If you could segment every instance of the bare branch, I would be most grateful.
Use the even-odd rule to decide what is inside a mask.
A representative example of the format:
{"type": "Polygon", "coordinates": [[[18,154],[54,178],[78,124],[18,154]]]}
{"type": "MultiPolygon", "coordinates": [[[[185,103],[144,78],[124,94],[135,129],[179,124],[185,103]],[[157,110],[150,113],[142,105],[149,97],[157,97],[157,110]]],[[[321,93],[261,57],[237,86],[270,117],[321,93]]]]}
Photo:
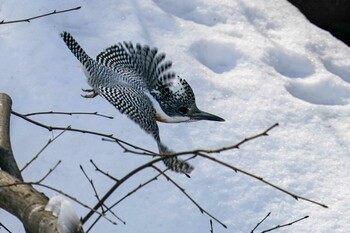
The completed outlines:
{"type": "Polygon", "coordinates": [[[39,184],[45,180],[58,166],[61,162],[61,160],[59,160],[53,168],[49,168],[51,169],[47,172],[48,173],[41,178],[41,179],[36,182],[37,183],[39,184]]]}
{"type": "Polygon", "coordinates": [[[57,14],[63,13],[71,11],[79,10],[82,7],[80,6],[78,7],[72,8],[64,10],[58,11],[55,10],[50,13],[48,13],[41,15],[32,17],[25,19],[16,20],[10,21],[3,21],[5,20],[0,21],[0,25],[3,24],[7,24],[16,23],[25,22],[30,23],[30,21],[36,19],[52,15],[57,14]]]}
{"type": "Polygon", "coordinates": [[[136,174],[144,169],[149,167],[153,164],[162,160],[164,159],[162,158],[159,158],[152,160],[136,168],[130,172],[113,185],[101,199],[101,201],[95,205],[95,206],[82,220],[82,224],[83,224],[94,214],[95,210],[96,210],[102,206],[105,201],[109,198],[118,187],[130,178],[134,176],[136,174]]]}
{"type": "Polygon", "coordinates": [[[91,131],[73,128],[62,127],[50,126],[44,124],[29,118],[21,114],[14,111],[11,111],[11,113],[18,117],[19,117],[33,124],[46,129],[50,131],[59,130],[64,130],[81,133],[86,134],[88,134],[102,137],[109,138],[115,141],[119,144],[122,144],[128,146],[137,150],[143,151],[145,155],[146,154],[153,156],[158,155],[157,153],[150,151],[127,142],[117,138],[112,135],[114,134],[107,134],[91,131]]]}
{"type": "MultiPolygon", "coordinates": [[[[289,195],[297,200],[303,200],[323,207],[328,208],[327,206],[323,204],[301,196],[297,195],[286,190],[270,182],[263,179],[263,178],[248,172],[217,159],[202,152],[213,153],[220,153],[220,152],[234,149],[238,149],[241,145],[247,142],[262,136],[267,136],[269,131],[278,126],[278,124],[274,124],[263,132],[253,136],[244,139],[234,145],[213,150],[198,150],[188,151],[176,153],[169,155],[171,157],[189,154],[198,155],[205,158],[227,167],[235,171],[251,177],[260,181],[284,193],[289,195]]],[[[144,164],[130,172],[122,178],[120,180],[114,179],[116,182],[110,189],[101,199],[95,206],[82,220],[83,224],[92,216],[97,209],[104,205],[104,203],[117,188],[124,182],[134,175],[146,168],[153,166],[153,164],[162,160],[164,158],[158,158],[144,164]]],[[[161,156],[158,154],[144,149],[126,142],[117,138],[112,135],[104,134],[102,133],[78,129],[70,128],[66,130],[76,132],[85,133],[102,137],[108,140],[114,141],[122,148],[127,152],[151,156],[161,156]],[[138,151],[131,150],[127,147],[133,148],[138,151]]],[[[57,130],[63,130],[67,128],[60,127],[48,126],[41,123],[33,120],[21,114],[12,111],[13,114],[32,123],[41,127],[45,128],[50,131],[57,130]]],[[[192,200],[202,213],[206,212],[205,213],[211,217],[224,226],[221,222],[205,211],[197,204],[187,195],[185,195],[192,200]]],[[[107,175],[106,173],[103,174],[107,175]]]]}
{"type": "Polygon", "coordinates": [[[207,215],[225,228],[227,228],[227,226],[226,225],[211,214],[208,212],[195,201],[185,190],[172,179],[157,167],[153,165],[150,165],[155,169],[161,174],[176,187],[194,204],[200,211],[202,214],[206,214],[207,215]]]}
{"type": "MultiPolygon", "coordinates": [[[[92,178],[91,180],[85,171],[82,165],[79,166],[85,177],[87,179],[91,186],[94,192],[95,196],[98,201],[100,201],[100,199],[94,184],[92,178]]],[[[102,212],[104,212],[104,209],[102,205],[101,209],[102,207],[102,212]]]]}
{"type": "Polygon", "coordinates": [[[251,233],[254,233],[254,229],[255,231],[266,219],[270,216],[271,212],[270,212],[258,223],[257,224],[252,230],[251,233]]]}
{"type": "Polygon", "coordinates": [[[62,115],[71,115],[69,116],[76,115],[93,115],[110,119],[113,119],[113,117],[111,116],[104,115],[97,112],[69,112],[51,111],[45,111],[43,112],[36,112],[25,114],[24,115],[24,116],[29,117],[29,116],[42,115],[46,115],[50,114],[51,115],[55,114],[62,115]]]}
{"type": "MultiPolygon", "coordinates": [[[[100,199],[98,194],[97,189],[96,189],[92,179],[89,178],[89,177],[85,171],[82,165],[80,165],[80,169],[81,169],[84,175],[90,184],[95,194],[95,196],[98,201],[100,201],[100,199]]],[[[104,213],[104,214],[109,211],[119,220],[123,223],[125,224],[125,220],[124,222],[122,219],[109,209],[107,209],[106,211],[104,207],[109,208],[103,204],[101,207],[102,213],[104,213]]],[[[89,231],[88,229],[87,233],[89,231]]],[[[117,224],[116,222],[115,224],[117,224]]]]}
{"type": "Polygon", "coordinates": [[[116,182],[119,182],[119,180],[107,173],[102,170],[94,163],[92,159],[90,161],[95,168],[95,170],[101,173],[111,179],[116,182]]]}
{"type": "Polygon", "coordinates": [[[176,155],[183,155],[190,154],[207,153],[211,154],[212,153],[220,153],[224,151],[227,151],[235,149],[239,149],[241,145],[248,142],[258,138],[261,137],[268,136],[268,132],[270,131],[279,125],[280,124],[276,123],[274,124],[262,132],[257,134],[250,137],[245,138],[237,143],[229,146],[223,147],[216,149],[199,149],[187,151],[177,152],[173,154],[176,155]]]}
{"type": "Polygon", "coordinates": [[[239,172],[245,175],[249,176],[266,184],[290,196],[297,200],[303,200],[320,206],[326,208],[328,208],[328,206],[324,204],[318,202],[295,194],[288,191],[268,181],[267,181],[261,177],[257,176],[253,174],[231,165],[227,163],[217,159],[213,157],[203,153],[196,153],[200,156],[206,158],[215,162],[231,169],[235,171],[235,172],[239,172]]]}
{"type": "Polygon", "coordinates": [[[212,220],[210,218],[210,233],[214,233],[212,220]]]}
{"type": "MultiPolygon", "coordinates": [[[[64,130],[52,139],[49,139],[47,143],[43,146],[37,154],[27,163],[25,165],[20,171],[23,172],[31,163],[35,161],[44,150],[53,142],[65,132],[67,131],[65,130],[64,130]]],[[[70,126],[66,127],[69,128],[70,128],[70,126]]]]}
{"type": "Polygon", "coordinates": [[[235,149],[239,149],[240,146],[245,143],[249,141],[251,141],[260,137],[267,136],[268,136],[268,132],[279,125],[280,124],[276,123],[275,124],[271,126],[267,129],[261,133],[254,135],[250,137],[248,137],[239,142],[234,145],[226,147],[224,147],[214,150],[198,150],[198,152],[213,153],[218,153],[229,150],[235,149]]]}
{"type": "Polygon", "coordinates": [[[290,226],[294,224],[303,220],[307,219],[310,216],[307,216],[303,217],[299,219],[286,224],[281,225],[277,225],[276,227],[271,228],[267,230],[262,231],[261,233],[264,233],[272,231],[278,229],[288,226],[290,226]]]}

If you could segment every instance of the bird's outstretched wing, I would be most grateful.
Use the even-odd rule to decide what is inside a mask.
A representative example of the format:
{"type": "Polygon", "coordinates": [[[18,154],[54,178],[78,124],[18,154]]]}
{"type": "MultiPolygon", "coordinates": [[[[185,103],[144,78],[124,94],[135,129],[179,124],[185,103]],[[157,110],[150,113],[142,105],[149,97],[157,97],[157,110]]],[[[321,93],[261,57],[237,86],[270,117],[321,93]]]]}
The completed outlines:
{"type": "MultiPolygon", "coordinates": [[[[162,53],[158,53],[157,47],[151,49],[148,45],[142,46],[138,44],[134,47],[132,43],[123,42],[116,45],[112,46],[108,48],[97,56],[96,61],[118,72],[136,72],[141,80],[140,81],[144,82],[147,86],[149,90],[153,90],[157,83],[163,75],[175,77],[175,73],[171,71],[172,63],[171,61],[165,61],[166,54],[162,53]]],[[[135,76],[130,76],[130,78],[135,78],[135,76]]]]}
{"type": "Polygon", "coordinates": [[[141,91],[135,89],[127,86],[120,85],[112,88],[108,87],[99,87],[99,93],[112,104],[122,113],[127,115],[129,118],[135,122],[148,133],[154,137],[156,141],[159,141],[159,130],[155,118],[156,113],[152,106],[152,104],[148,97],[141,91]]]}
{"type": "MultiPolygon", "coordinates": [[[[119,85],[114,87],[99,87],[99,93],[112,104],[122,113],[126,114],[129,118],[135,122],[143,129],[148,133],[151,134],[158,144],[159,152],[165,155],[172,152],[160,142],[159,129],[155,119],[155,115],[156,113],[152,105],[151,101],[146,94],[139,90],[137,90],[128,86],[119,85]]],[[[170,158],[166,158],[163,160],[166,166],[175,171],[187,174],[193,170],[193,167],[186,162],[176,158],[175,156],[170,158]]]]}

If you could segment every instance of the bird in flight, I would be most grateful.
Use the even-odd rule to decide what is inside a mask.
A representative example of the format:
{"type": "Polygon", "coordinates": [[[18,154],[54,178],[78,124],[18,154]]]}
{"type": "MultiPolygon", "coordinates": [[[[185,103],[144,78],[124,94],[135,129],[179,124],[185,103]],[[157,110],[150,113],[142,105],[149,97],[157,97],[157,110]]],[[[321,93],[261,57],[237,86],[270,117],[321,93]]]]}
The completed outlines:
{"type": "Polygon", "coordinates": [[[142,46],[139,44],[134,45],[130,42],[119,43],[108,48],[97,56],[96,59],[91,58],[68,32],[62,32],[61,36],[68,47],[82,65],[88,83],[92,89],[84,90],[89,93],[82,97],[92,98],[98,95],[102,96],[118,109],[121,113],[125,114],[156,140],[160,155],[164,156],[163,160],[166,166],[174,171],[188,174],[194,169],[190,164],[176,157],[167,157],[166,155],[172,153],[161,141],[159,134],[159,129],[156,121],[171,123],[188,122],[201,120],[218,121],[224,121],[224,119],[212,114],[199,110],[195,101],[195,96],[192,89],[188,83],[177,75],[172,69],[172,61],[165,61],[165,53],[158,53],[157,48],[151,48],[146,45],[142,46]]]}

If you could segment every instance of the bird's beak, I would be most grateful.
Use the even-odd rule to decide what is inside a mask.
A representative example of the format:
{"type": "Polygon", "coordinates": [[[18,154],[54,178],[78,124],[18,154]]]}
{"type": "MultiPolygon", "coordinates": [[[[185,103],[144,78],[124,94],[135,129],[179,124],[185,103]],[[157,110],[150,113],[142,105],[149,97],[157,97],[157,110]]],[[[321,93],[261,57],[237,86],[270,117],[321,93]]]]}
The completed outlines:
{"type": "Polygon", "coordinates": [[[215,115],[202,111],[199,110],[197,111],[191,115],[191,120],[196,120],[194,121],[201,120],[218,121],[225,121],[224,119],[215,115]]]}

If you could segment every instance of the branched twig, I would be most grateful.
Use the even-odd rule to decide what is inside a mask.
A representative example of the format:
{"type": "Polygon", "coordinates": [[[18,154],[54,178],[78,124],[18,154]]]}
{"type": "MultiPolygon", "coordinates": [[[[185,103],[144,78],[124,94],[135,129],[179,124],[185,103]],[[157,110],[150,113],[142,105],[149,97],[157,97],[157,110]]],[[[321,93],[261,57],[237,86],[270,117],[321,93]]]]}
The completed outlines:
{"type": "Polygon", "coordinates": [[[47,172],[48,173],[41,178],[41,179],[36,182],[34,182],[39,184],[45,180],[58,166],[61,162],[61,160],[59,160],[53,168],[49,168],[51,169],[47,172]]]}
{"type": "Polygon", "coordinates": [[[82,220],[82,224],[84,224],[94,213],[96,209],[100,208],[103,204],[113,193],[118,187],[130,178],[134,176],[136,174],[144,169],[149,167],[155,163],[159,162],[160,161],[164,159],[162,158],[157,158],[155,159],[150,161],[138,167],[131,171],[112,186],[106,194],[102,197],[100,202],[98,202],[95,206],[82,220]]]}
{"type": "Polygon", "coordinates": [[[261,233],[265,233],[268,232],[281,228],[288,226],[290,226],[298,222],[308,218],[310,216],[306,216],[304,217],[303,217],[299,219],[289,223],[281,225],[277,225],[276,227],[271,228],[267,230],[262,231],[261,233]]]}
{"type": "MultiPolygon", "coordinates": [[[[219,152],[236,148],[239,148],[239,146],[249,141],[257,138],[262,136],[266,136],[269,131],[277,126],[279,124],[274,124],[266,130],[261,133],[251,137],[246,138],[241,141],[235,145],[214,150],[197,150],[181,152],[169,155],[171,157],[189,154],[197,155],[206,158],[231,169],[236,172],[239,172],[245,175],[249,176],[262,182],[284,193],[289,195],[297,200],[302,200],[327,208],[329,207],[326,205],[301,196],[297,195],[286,190],[270,182],[263,179],[263,178],[248,172],[217,159],[202,152],[205,151],[211,153],[219,153],[219,152]]],[[[131,144],[121,140],[111,135],[90,131],[78,129],[71,128],[66,130],[68,131],[79,132],[98,136],[111,139],[118,143],[125,151],[132,152],[125,147],[126,146],[133,148],[142,152],[139,154],[154,156],[159,156],[159,154],[153,152],[131,144]],[[121,145],[123,143],[124,147],[121,145]]],[[[124,182],[132,176],[144,169],[151,166],[155,163],[162,160],[164,158],[157,158],[136,168],[121,179],[115,183],[115,185],[102,197],[100,202],[95,205],[94,210],[100,208],[109,196],[124,182]]],[[[41,127],[45,128],[50,131],[55,130],[63,130],[67,128],[62,127],[58,127],[48,126],[41,123],[33,120],[21,114],[12,111],[13,114],[32,123],[41,127]]],[[[93,215],[94,211],[90,211],[83,219],[82,222],[85,222],[93,215]]]]}
{"type": "Polygon", "coordinates": [[[64,10],[58,11],[54,10],[53,12],[44,14],[42,15],[37,16],[28,18],[26,19],[17,20],[9,21],[3,21],[5,20],[0,21],[0,25],[3,24],[7,24],[16,23],[25,22],[30,23],[30,21],[35,19],[44,17],[56,14],[58,14],[71,11],[78,10],[82,7],[80,6],[78,7],[72,8],[64,10]]]}
{"type": "Polygon", "coordinates": [[[90,161],[95,168],[95,170],[106,176],[116,182],[118,182],[120,181],[116,178],[112,176],[106,172],[105,172],[98,167],[93,161],[92,158],[90,161]]]}
{"type": "MultiPolygon", "coordinates": [[[[121,202],[123,201],[128,197],[135,193],[139,190],[147,185],[152,182],[157,180],[159,176],[163,175],[160,172],[159,174],[155,176],[147,181],[143,183],[142,183],[129,192],[116,202],[109,207],[108,208],[109,211],[121,202]]],[[[119,182],[119,180],[110,175],[99,168],[97,166],[92,160],[90,160],[96,170],[105,175],[109,178],[117,182],[119,182]]],[[[98,222],[101,217],[102,216],[98,216],[98,217],[90,227],[88,230],[89,230],[98,222]]],[[[165,172],[170,169],[168,168],[166,168],[166,169],[162,171],[165,172]]]]}
{"type": "MultiPolygon", "coordinates": [[[[23,172],[32,162],[36,160],[43,151],[53,142],[65,132],[67,131],[65,130],[64,130],[52,139],[49,139],[48,141],[36,155],[26,164],[25,165],[20,171],[23,172]]],[[[71,127],[69,126],[68,126],[67,129],[71,127]]]]}
{"type": "MultiPolygon", "coordinates": [[[[96,199],[99,201],[100,201],[99,195],[98,194],[97,189],[96,189],[92,179],[91,180],[85,171],[82,165],[80,165],[80,169],[81,169],[84,175],[87,179],[91,186],[95,194],[96,199]]],[[[113,212],[109,209],[108,208],[104,203],[103,206],[101,206],[102,213],[104,214],[109,211],[110,211],[113,216],[114,216],[120,221],[125,224],[125,221],[123,220],[113,212]],[[106,206],[107,210],[105,208],[106,206]]],[[[86,232],[88,232],[87,230],[86,232]]]]}
{"type": "MultiPolygon", "coordinates": [[[[87,179],[91,186],[94,192],[95,196],[98,201],[100,201],[100,199],[94,184],[92,178],[91,180],[85,171],[82,165],[80,165],[80,168],[84,175],[86,179],[87,179]]],[[[104,206],[101,206],[102,212],[104,212],[104,206]]]]}
{"type": "Polygon", "coordinates": [[[235,149],[239,149],[239,147],[243,144],[247,142],[255,139],[260,137],[267,136],[268,136],[268,132],[279,125],[280,124],[276,123],[261,133],[255,135],[250,137],[248,137],[239,142],[234,145],[226,147],[224,147],[214,150],[198,150],[198,152],[213,153],[218,153],[229,150],[235,149]]]}
{"type": "Polygon", "coordinates": [[[207,215],[225,228],[227,228],[227,226],[226,225],[211,214],[208,212],[195,201],[183,188],[167,175],[157,167],[153,165],[150,165],[155,169],[161,174],[176,187],[194,204],[200,211],[202,214],[206,214],[207,215]]]}
{"type": "MultiPolygon", "coordinates": [[[[145,182],[140,184],[132,190],[130,191],[124,196],[108,208],[109,210],[113,208],[121,202],[125,200],[128,197],[135,193],[140,189],[144,187],[150,183],[157,180],[159,176],[164,175],[161,173],[164,173],[170,169],[168,168],[167,168],[162,171],[162,172],[150,179],[145,182]]],[[[96,168],[101,172],[109,177],[111,176],[102,171],[92,162],[95,167],[96,168]]],[[[187,161],[193,158],[192,156],[191,158],[184,160],[187,161]]],[[[113,176],[111,179],[117,180],[113,176]]],[[[153,165],[150,166],[153,167],[153,165]]]]}
{"type": "Polygon", "coordinates": [[[73,128],[61,127],[52,126],[46,125],[44,124],[29,118],[21,114],[14,111],[11,111],[11,113],[18,117],[19,117],[33,124],[46,129],[50,131],[58,130],[60,131],[64,130],[81,133],[93,135],[112,139],[113,140],[119,144],[122,144],[138,150],[145,152],[143,153],[152,156],[154,156],[158,154],[151,151],[150,151],[127,142],[117,138],[112,135],[114,134],[107,134],[91,131],[73,128]]]}
{"type": "Polygon", "coordinates": [[[254,233],[254,229],[255,231],[266,219],[270,216],[271,212],[270,212],[258,223],[257,224],[252,230],[251,233],[254,233]]]}
{"type": "MultiPolygon", "coordinates": [[[[92,163],[96,170],[110,178],[115,181],[116,181],[116,184],[105,194],[106,199],[109,197],[107,196],[111,194],[115,191],[114,190],[118,188],[120,184],[118,183],[122,182],[131,177],[138,172],[151,165],[149,165],[143,168],[132,175],[128,174],[121,179],[120,180],[113,177],[99,168],[97,166],[92,160],[89,161],[92,163]]],[[[115,206],[140,189],[150,183],[156,180],[162,174],[159,174],[147,181],[141,184],[128,193],[123,197],[112,205],[113,206],[108,207],[106,211],[111,211],[111,209],[115,207],[115,206]]],[[[92,215],[91,210],[83,219],[82,221],[83,223],[87,221],[91,216],[92,215]]],[[[89,228],[87,232],[100,220],[101,216],[98,216],[98,217],[89,228]]],[[[94,207],[96,208],[101,203],[105,203],[101,201],[94,207]]],[[[158,162],[159,160],[155,161],[158,162]]]]}
{"type": "Polygon", "coordinates": [[[261,177],[258,176],[236,167],[227,163],[217,159],[213,157],[203,153],[196,153],[200,156],[206,158],[215,162],[231,169],[236,172],[239,172],[245,175],[249,176],[262,182],[286,194],[292,197],[297,200],[303,200],[320,206],[326,208],[328,208],[328,206],[326,205],[312,200],[295,194],[288,191],[268,181],[267,181],[261,177]]]}
{"type": "Polygon", "coordinates": [[[97,112],[68,112],[50,111],[46,111],[42,112],[36,112],[25,114],[23,115],[27,117],[37,115],[57,114],[62,115],[71,115],[69,116],[76,115],[93,115],[110,119],[113,119],[113,117],[111,116],[104,115],[97,112]]]}
{"type": "Polygon", "coordinates": [[[245,138],[237,143],[232,145],[223,147],[216,149],[206,149],[208,150],[203,149],[199,149],[187,151],[177,152],[173,154],[175,155],[184,155],[189,154],[208,153],[219,153],[225,151],[236,149],[239,149],[241,145],[253,140],[259,138],[259,137],[268,136],[268,132],[270,131],[279,125],[280,124],[276,123],[274,124],[262,132],[258,134],[254,135],[250,137],[245,138]]]}

